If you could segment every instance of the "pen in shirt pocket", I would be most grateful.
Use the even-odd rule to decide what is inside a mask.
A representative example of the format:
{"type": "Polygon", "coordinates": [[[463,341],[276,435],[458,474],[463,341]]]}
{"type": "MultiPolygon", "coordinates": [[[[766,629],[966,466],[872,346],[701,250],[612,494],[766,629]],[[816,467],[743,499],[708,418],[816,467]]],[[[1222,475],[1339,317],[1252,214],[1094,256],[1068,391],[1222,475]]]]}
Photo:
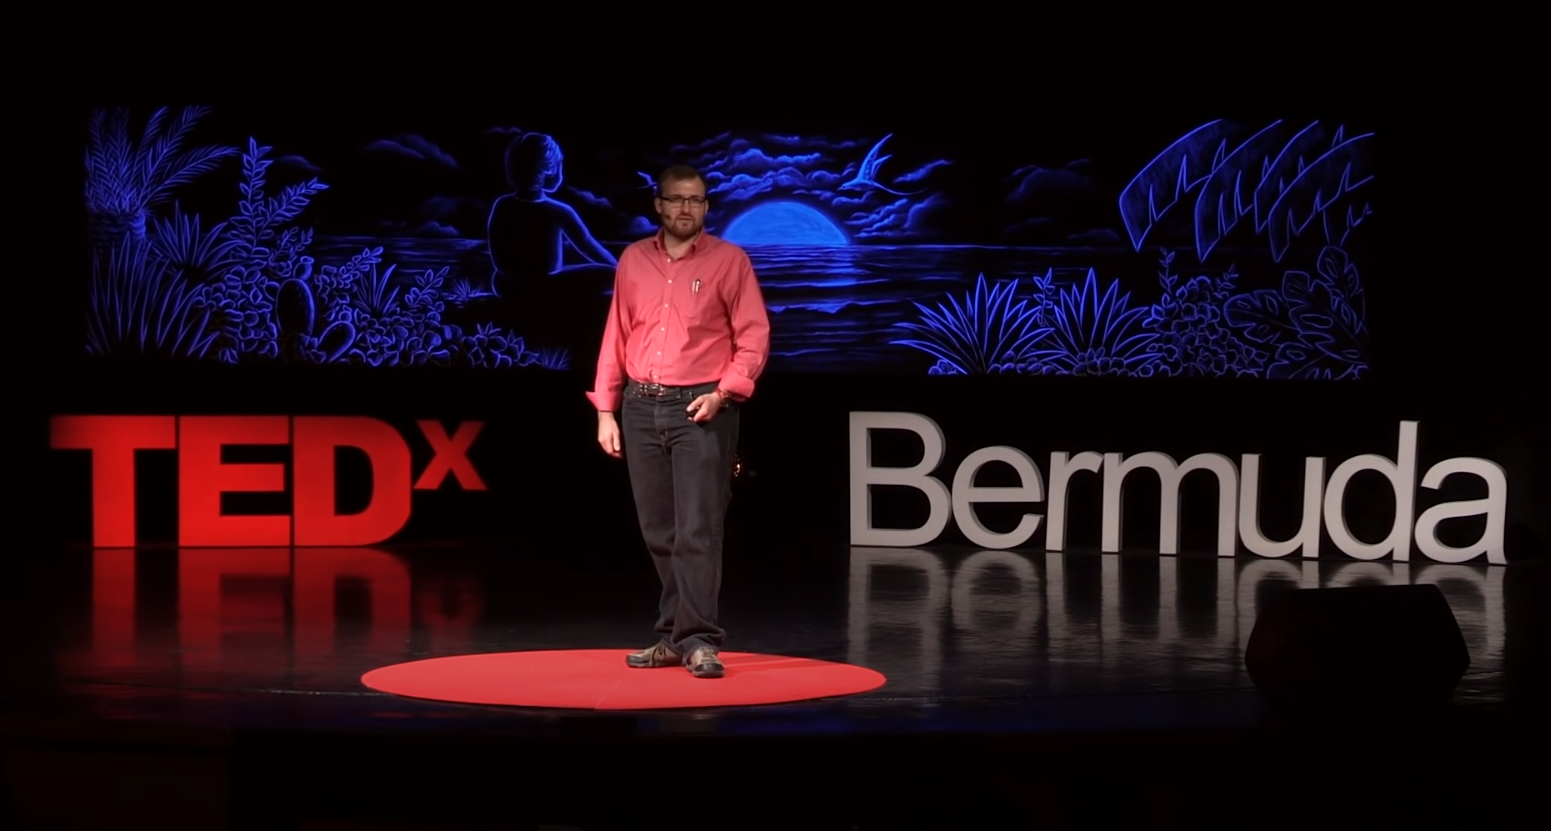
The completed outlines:
{"type": "Polygon", "coordinates": [[[697,294],[699,290],[701,283],[700,279],[695,279],[692,284],[692,293],[697,294]]]}

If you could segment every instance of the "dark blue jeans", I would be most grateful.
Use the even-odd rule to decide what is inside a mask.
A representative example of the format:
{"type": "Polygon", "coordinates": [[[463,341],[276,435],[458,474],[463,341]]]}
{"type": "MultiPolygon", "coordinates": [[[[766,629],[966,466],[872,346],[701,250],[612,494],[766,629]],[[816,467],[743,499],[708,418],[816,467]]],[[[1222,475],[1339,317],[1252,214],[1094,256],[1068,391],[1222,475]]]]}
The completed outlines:
{"type": "Polygon", "coordinates": [[[630,381],[625,389],[620,418],[622,448],[626,459],[641,531],[662,587],[656,631],[660,640],[686,659],[697,647],[722,648],[727,634],[718,624],[725,518],[730,500],[739,424],[738,404],[731,403],[706,422],[692,423],[686,408],[696,397],[716,390],[716,382],[672,389],[645,398],[637,393],[639,384],[630,381]]]}

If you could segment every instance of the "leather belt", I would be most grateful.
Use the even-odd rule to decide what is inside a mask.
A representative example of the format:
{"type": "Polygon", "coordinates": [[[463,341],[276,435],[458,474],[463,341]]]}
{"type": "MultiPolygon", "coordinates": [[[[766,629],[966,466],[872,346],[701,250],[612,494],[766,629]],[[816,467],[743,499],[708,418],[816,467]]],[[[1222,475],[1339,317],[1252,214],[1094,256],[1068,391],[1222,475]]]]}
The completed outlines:
{"type": "Polygon", "coordinates": [[[627,384],[627,391],[630,395],[641,398],[654,398],[658,399],[678,397],[689,394],[698,388],[712,385],[709,383],[691,386],[671,386],[653,383],[643,383],[632,381],[627,384]]]}

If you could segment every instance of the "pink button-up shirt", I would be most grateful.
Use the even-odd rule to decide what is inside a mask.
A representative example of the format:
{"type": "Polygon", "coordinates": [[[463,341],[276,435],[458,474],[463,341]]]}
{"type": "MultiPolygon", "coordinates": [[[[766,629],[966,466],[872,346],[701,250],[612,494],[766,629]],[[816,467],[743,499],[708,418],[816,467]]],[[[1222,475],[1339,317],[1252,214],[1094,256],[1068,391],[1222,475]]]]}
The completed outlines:
{"type": "Polygon", "coordinates": [[[756,381],[768,361],[770,325],[761,290],[747,254],[739,247],[702,231],[689,250],[677,261],[668,256],[661,233],[628,246],[619,258],[612,301],[604,332],[593,390],[587,396],[600,411],[618,411],[626,378],[669,386],[688,386],[715,382],[736,401],[752,396],[756,381]]]}

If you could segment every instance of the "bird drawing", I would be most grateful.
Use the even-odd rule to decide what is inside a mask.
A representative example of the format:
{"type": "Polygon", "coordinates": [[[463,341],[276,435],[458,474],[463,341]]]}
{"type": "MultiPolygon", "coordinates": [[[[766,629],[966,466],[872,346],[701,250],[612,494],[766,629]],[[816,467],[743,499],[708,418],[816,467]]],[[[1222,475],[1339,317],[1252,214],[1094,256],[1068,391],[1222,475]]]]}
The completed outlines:
{"type": "Polygon", "coordinates": [[[892,136],[892,132],[879,140],[865,156],[855,177],[840,186],[839,190],[857,190],[874,189],[898,196],[910,196],[918,194],[922,191],[903,192],[889,188],[878,181],[877,173],[882,164],[889,159],[891,155],[879,155],[883,146],[892,136]]]}

